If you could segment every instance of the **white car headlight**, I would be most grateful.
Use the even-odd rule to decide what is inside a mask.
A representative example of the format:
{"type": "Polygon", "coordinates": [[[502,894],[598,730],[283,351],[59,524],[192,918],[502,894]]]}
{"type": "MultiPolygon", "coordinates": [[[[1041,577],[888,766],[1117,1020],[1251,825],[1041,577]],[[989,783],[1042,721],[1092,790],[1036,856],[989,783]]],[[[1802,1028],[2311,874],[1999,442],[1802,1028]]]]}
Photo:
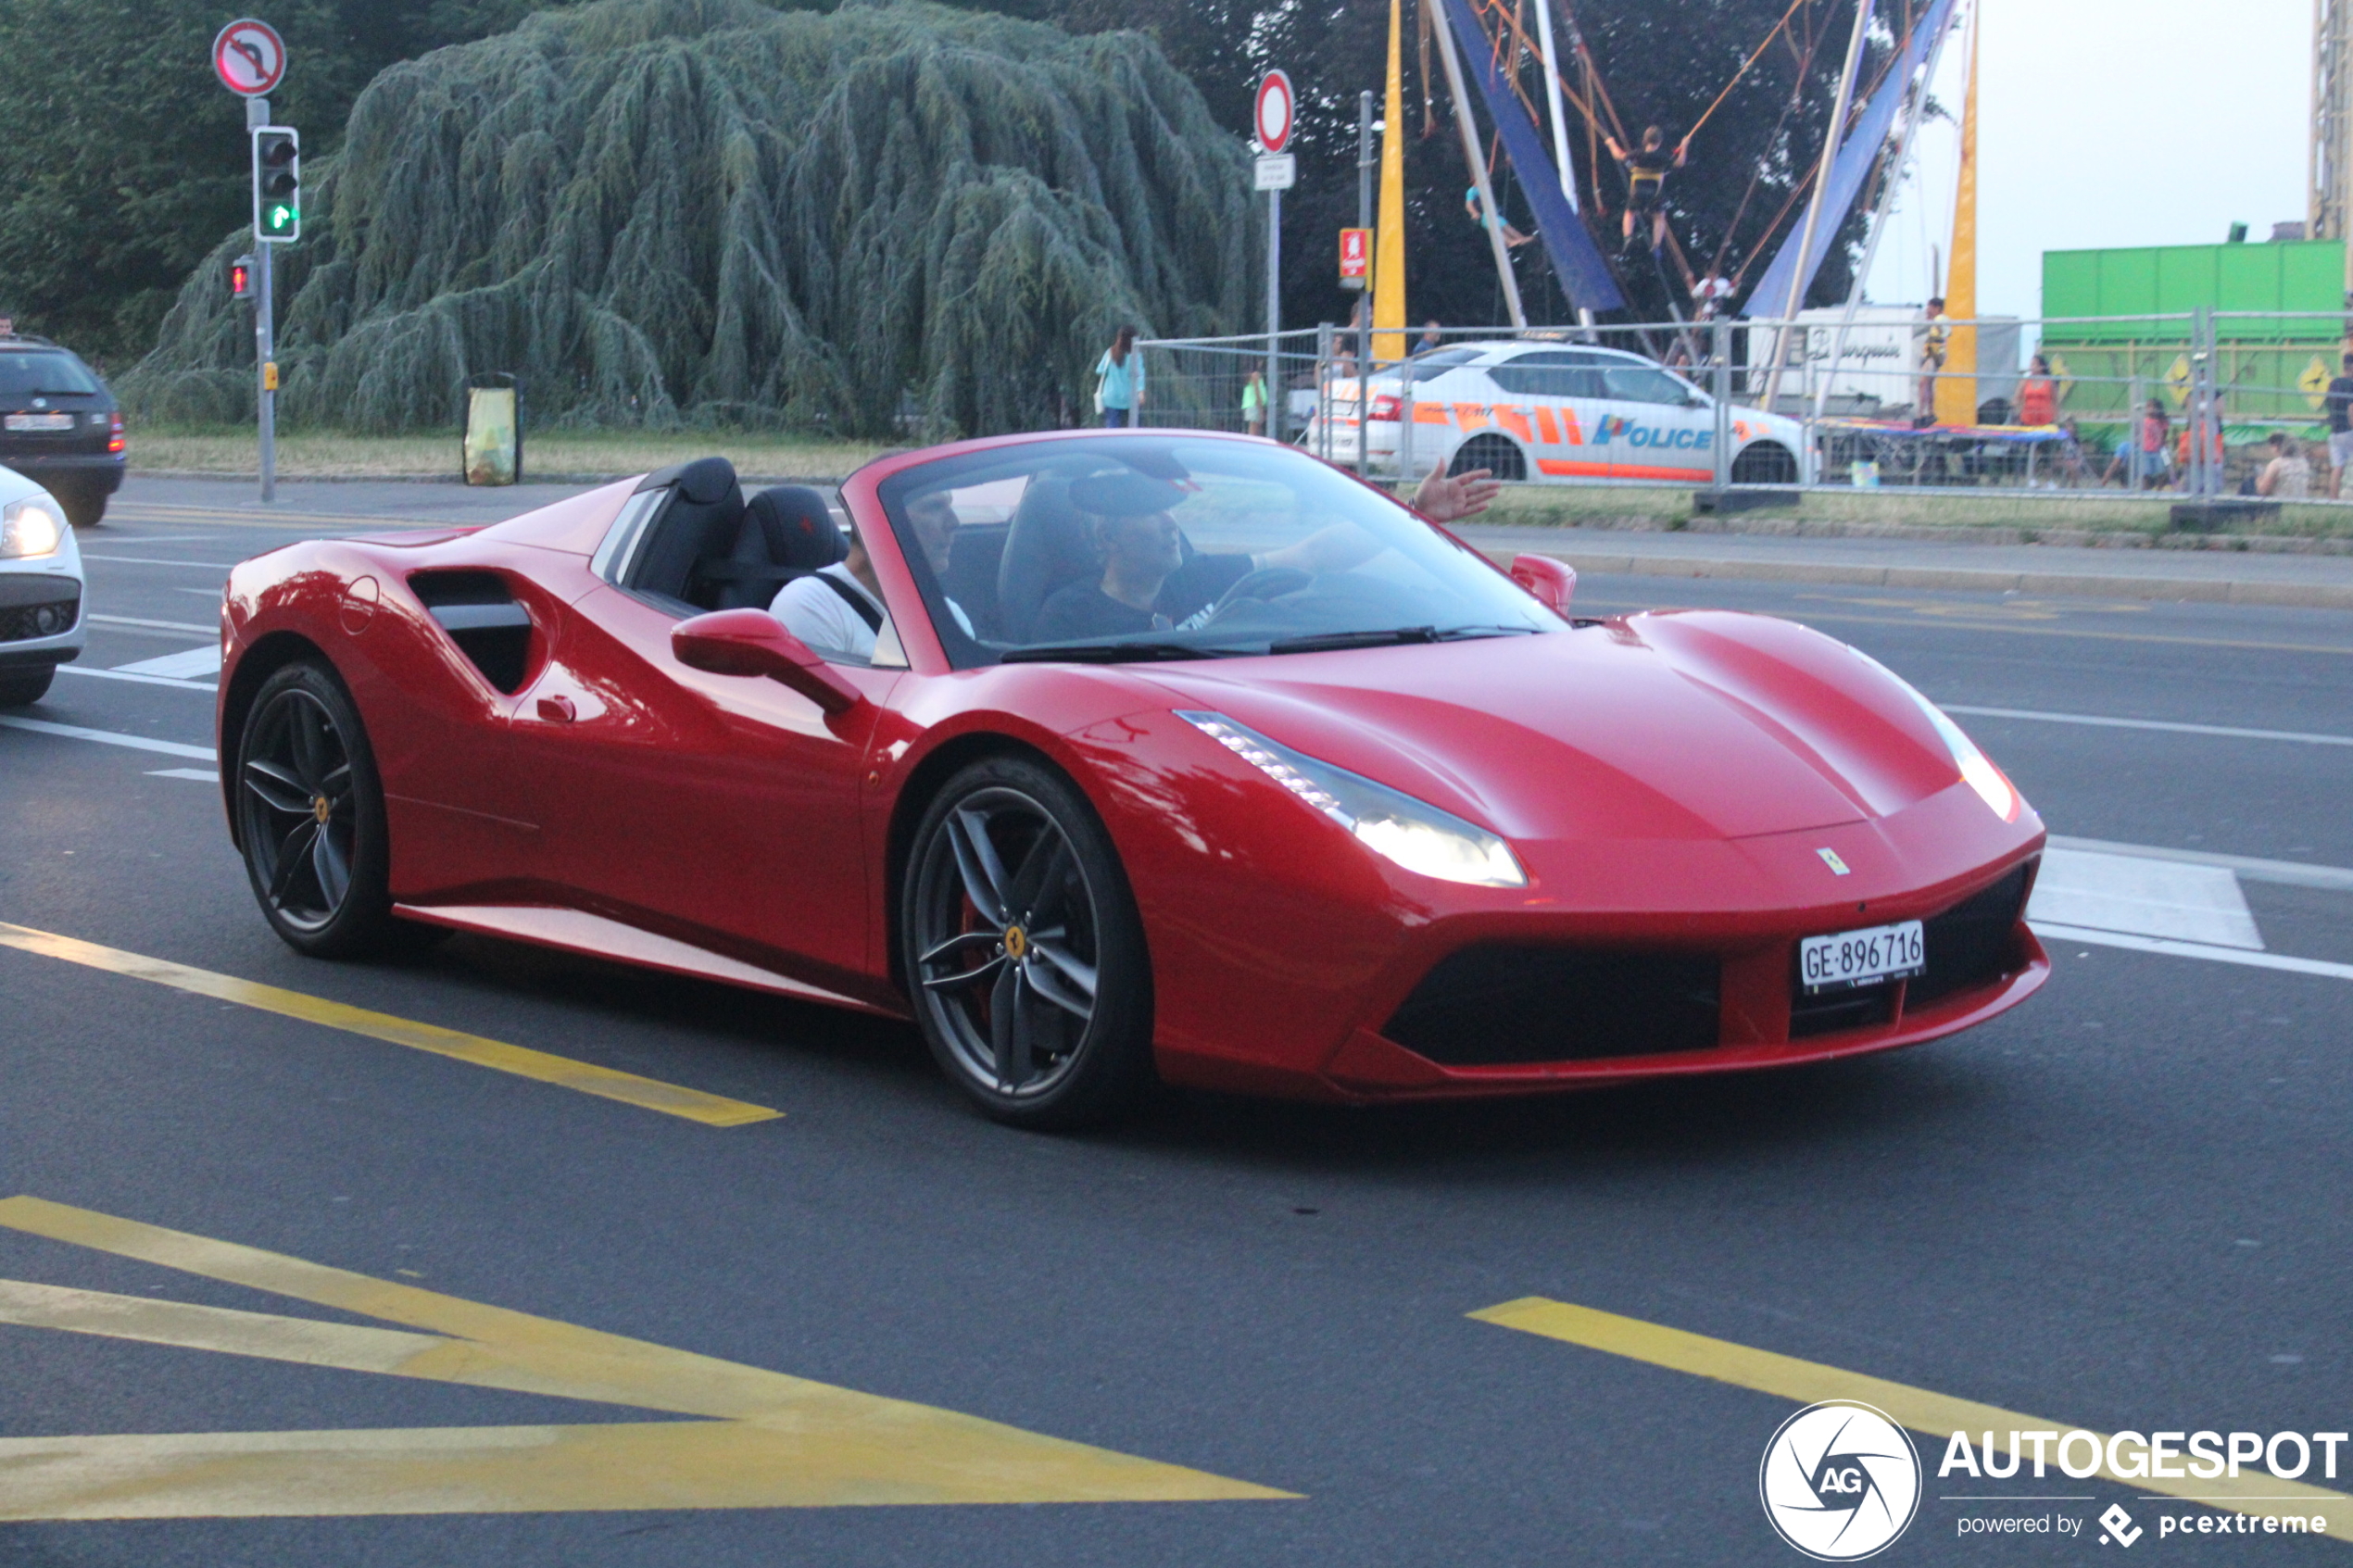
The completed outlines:
{"type": "Polygon", "coordinates": [[[63,535],[62,526],[44,498],[30,498],[11,504],[0,510],[0,558],[23,558],[45,556],[57,551],[63,535]]]}
{"type": "Polygon", "coordinates": [[[2016,822],[2023,806],[2022,798],[2000,770],[1990,761],[1952,719],[1912,686],[1868,655],[1855,652],[1897,685],[1922,711],[1945,745],[1962,778],[2005,822],[2016,822]]]}
{"type": "Polygon", "coordinates": [[[1409,872],[1441,880],[1486,886],[1525,886],[1528,879],[1507,844],[1501,837],[1460,818],[1376,782],[1302,754],[1214,712],[1179,710],[1176,714],[1266,774],[1306,805],[1346,828],[1365,846],[1409,872]]]}

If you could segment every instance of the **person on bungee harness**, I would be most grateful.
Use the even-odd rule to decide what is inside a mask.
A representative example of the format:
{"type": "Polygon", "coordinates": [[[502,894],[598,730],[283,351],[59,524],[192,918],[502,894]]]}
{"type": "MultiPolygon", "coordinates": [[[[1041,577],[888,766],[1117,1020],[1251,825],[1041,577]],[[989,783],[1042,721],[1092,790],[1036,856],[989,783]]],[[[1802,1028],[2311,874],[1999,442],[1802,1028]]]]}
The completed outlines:
{"type": "Polygon", "coordinates": [[[1614,137],[1605,138],[1609,153],[1625,169],[1629,193],[1622,218],[1622,234],[1627,249],[1633,249],[1638,219],[1647,219],[1650,249],[1655,253],[1663,247],[1666,236],[1666,217],[1663,207],[1663,186],[1668,169],[1684,167],[1689,139],[1670,151],[1665,145],[1663,130],[1655,124],[1644,129],[1640,147],[1629,151],[1614,137]]]}

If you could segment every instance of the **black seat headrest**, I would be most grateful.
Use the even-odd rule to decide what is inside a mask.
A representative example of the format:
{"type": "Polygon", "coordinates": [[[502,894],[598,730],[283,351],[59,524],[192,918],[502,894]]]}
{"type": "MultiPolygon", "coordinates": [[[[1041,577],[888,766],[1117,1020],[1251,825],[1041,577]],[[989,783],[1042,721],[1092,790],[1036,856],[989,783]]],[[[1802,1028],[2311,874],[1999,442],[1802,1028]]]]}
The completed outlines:
{"type": "Polygon", "coordinates": [[[785,485],[763,490],[749,497],[736,553],[738,560],[763,560],[785,571],[798,575],[814,571],[846,558],[849,544],[821,493],[809,485],[785,485]]]}
{"type": "Polygon", "coordinates": [[[1008,530],[998,571],[998,611],[1004,633],[1014,642],[1027,642],[1032,625],[1046,599],[1066,583],[1101,571],[1088,525],[1072,502],[1070,479],[1046,471],[1032,478],[1024,490],[1008,530]]]}

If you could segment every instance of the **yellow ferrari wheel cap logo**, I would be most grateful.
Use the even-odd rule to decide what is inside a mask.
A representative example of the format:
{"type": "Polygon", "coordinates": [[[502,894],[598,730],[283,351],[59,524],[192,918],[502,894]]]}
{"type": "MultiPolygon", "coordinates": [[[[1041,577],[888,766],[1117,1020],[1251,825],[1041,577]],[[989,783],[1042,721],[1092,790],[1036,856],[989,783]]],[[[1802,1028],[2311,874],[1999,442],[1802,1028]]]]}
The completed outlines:
{"type": "Polygon", "coordinates": [[[332,802],[323,794],[314,797],[311,805],[311,813],[317,822],[323,825],[330,822],[333,811],[332,802]]]}
{"type": "Polygon", "coordinates": [[[1007,927],[1003,939],[1004,951],[1009,958],[1018,960],[1024,958],[1029,946],[1026,932],[1020,925],[1007,927]]]}

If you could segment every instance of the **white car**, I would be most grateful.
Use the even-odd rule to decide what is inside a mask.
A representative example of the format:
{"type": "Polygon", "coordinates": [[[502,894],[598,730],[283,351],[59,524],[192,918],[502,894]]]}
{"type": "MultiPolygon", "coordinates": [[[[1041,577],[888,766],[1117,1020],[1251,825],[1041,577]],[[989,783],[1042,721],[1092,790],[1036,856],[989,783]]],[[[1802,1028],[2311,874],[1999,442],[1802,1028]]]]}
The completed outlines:
{"type": "Polygon", "coordinates": [[[72,531],[65,522],[65,509],[47,490],[10,470],[0,469],[0,709],[35,703],[48,690],[57,665],[77,659],[86,644],[82,564],[72,531]]]}
{"type": "MultiPolygon", "coordinates": [[[[1410,360],[1413,399],[1412,474],[1486,468],[1502,479],[1516,481],[1621,480],[1704,484],[1713,482],[1717,413],[1710,395],[1678,374],[1635,354],[1604,348],[1541,343],[1472,342],[1435,350],[1410,360]]],[[[1794,484],[1811,477],[1802,426],[1796,420],[1737,406],[1730,410],[1731,481],[1740,483],[1794,484]]],[[[1371,378],[1370,466],[1374,472],[1397,474],[1405,405],[1403,379],[1394,368],[1371,378]]],[[[1349,465],[1358,457],[1357,383],[1348,379],[1333,383],[1329,458],[1349,465]]],[[[1303,445],[1325,455],[1322,429],[1311,422],[1303,445]]]]}

